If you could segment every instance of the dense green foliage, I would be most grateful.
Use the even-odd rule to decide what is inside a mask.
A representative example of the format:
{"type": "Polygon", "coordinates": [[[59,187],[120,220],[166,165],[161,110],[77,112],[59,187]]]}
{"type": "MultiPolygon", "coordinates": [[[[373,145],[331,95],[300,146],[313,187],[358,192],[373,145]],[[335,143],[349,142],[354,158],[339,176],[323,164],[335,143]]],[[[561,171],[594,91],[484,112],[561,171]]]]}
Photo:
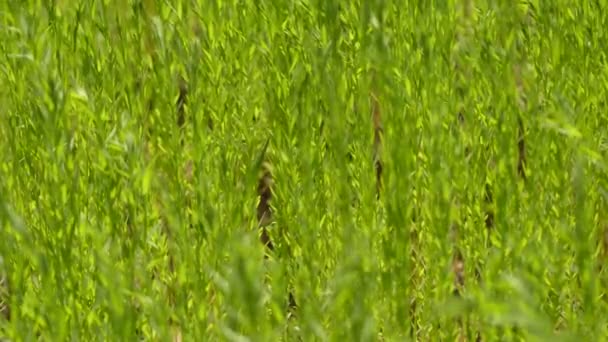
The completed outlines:
{"type": "Polygon", "coordinates": [[[11,319],[0,318],[0,335],[13,340],[154,340],[307,341],[496,340],[556,341],[578,339],[595,342],[608,336],[608,270],[608,190],[606,160],[608,153],[608,38],[607,1],[541,0],[517,1],[463,0],[439,1],[212,1],[84,1],[51,0],[0,3],[0,271],[5,279],[0,295],[11,319]],[[266,252],[258,237],[258,185],[262,163],[272,166],[272,219],[268,229],[275,250],[266,252]],[[381,117],[382,146],[374,146],[374,97],[381,117]],[[377,199],[375,159],[382,162],[380,195],[377,199]],[[298,306],[288,305],[291,292],[298,306]]]}

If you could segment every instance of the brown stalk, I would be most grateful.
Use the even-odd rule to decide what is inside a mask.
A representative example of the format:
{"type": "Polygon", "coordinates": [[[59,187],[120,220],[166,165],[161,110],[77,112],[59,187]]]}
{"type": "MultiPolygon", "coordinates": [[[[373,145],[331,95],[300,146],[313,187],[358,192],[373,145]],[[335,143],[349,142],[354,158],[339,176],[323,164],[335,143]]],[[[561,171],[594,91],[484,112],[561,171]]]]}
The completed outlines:
{"type": "Polygon", "coordinates": [[[602,251],[605,259],[608,259],[608,226],[607,224],[604,228],[604,232],[602,241],[602,251]]]}
{"type": "Polygon", "coordinates": [[[608,263],[608,224],[604,224],[600,232],[599,240],[600,250],[600,257],[598,261],[597,270],[598,273],[602,273],[605,267],[608,263]]]}
{"type": "Polygon", "coordinates": [[[517,168],[518,170],[518,174],[525,182],[526,178],[525,168],[526,164],[526,154],[525,147],[524,132],[524,127],[522,118],[518,115],[518,136],[519,134],[518,141],[518,164],[517,168]]]}
{"type": "MultiPolygon", "coordinates": [[[[458,223],[453,223],[452,227],[454,235],[454,243],[455,249],[453,253],[451,269],[454,276],[453,291],[453,295],[457,297],[462,297],[465,284],[465,260],[459,245],[460,228],[458,223]]],[[[464,0],[462,11],[461,26],[457,33],[456,37],[460,51],[456,51],[458,55],[466,53],[466,46],[470,43],[472,18],[474,9],[474,0],[464,0]]],[[[467,82],[469,70],[466,63],[461,65],[458,58],[455,59],[455,68],[460,77],[459,84],[457,86],[459,94],[464,101],[465,96],[465,87],[468,86],[467,82]]],[[[488,229],[492,228],[494,224],[494,213],[492,207],[492,190],[490,184],[486,182],[485,189],[485,199],[486,205],[485,224],[488,229]]],[[[459,341],[466,341],[467,337],[465,323],[462,317],[458,316],[457,321],[459,328],[459,341]]],[[[458,117],[458,121],[463,129],[466,123],[464,114],[465,108],[459,108],[458,117]]],[[[465,164],[469,159],[472,150],[472,146],[465,146],[465,164]]],[[[481,336],[478,330],[476,334],[476,340],[481,342],[481,336]]]]}
{"type": "Polygon", "coordinates": [[[454,290],[453,294],[457,297],[461,297],[462,291],[464,287],[465,283],[464,264],[464,259],[461,252],[457,249],[454,254],[452,262],[452,270],[454,274],[454,290]]]}
{"type": "Polygon", "coordinates": [[[261,229],[260,239],[263,245],[271,251],[273,251],[274,247],[267,230],[267,226],[271,224],[272,220],[272,213],[270,205],[270,202],[272,198],[272,187],[273,181],[271,171],[271,165],[267,162],[262,163],[258,187],[259,203],[257,209],[257,217],[259,226],[261,229]]]}
{"type": "Polygon", "coordinates": [[[493,200],[492,189],[490,184],[486,182],[485,191],[485,200],[486,206],[485,221],[485,225],[487,229],[492,229],[494,226],[494,219],[493,200]]]}
{"type": "MultiPolygon", "coordinates": [[[[493,197],[493,193],[491,184],[487,181],[485,185],[484,195],[485,209],[485,216],[484,220],[486,228],[489,230],[494,227],[494,220],[493,197]]],[[[467,160],[472,152],[470,146],[465,146],[465,160],[467,160]]],[[[462,127],[464,124],[464,117],[460,111],[458,116],[458,120],[462,127]]]]}
{"type": "MultiPolygon", "coordinates": [[[[461,297],[465,284],[464,259],[461,252],[457,249],[454,254],[452,262],[452,271],[454,274],[454,290],[453,294],[457,297],[461,297]]],[[[458,317],[457,321],[460,328],[459,337],[459,341],[466,341],[466,336],[465,329],[462,317],[458,317]]]]}
{"type": "Polygon", "coordinates": [[[185,124],[185,105],[187,104],[188,90],[187,84],[184,78],[180,76],[179,83],[179,93],[178,98],[176,104],[177,113],[178,115],[177,120],[177,124],[179,128],[183,128],[185,124]]]}
{"type": "MultiPolygon", "coordinates": [[[[456,297],[461,297],[465,284],[464,262],[464,258],[457,246],[453,255],[451,268],[454,275],[453,294],[456,297]]],[[[458,341],[466,341],[465,325],[461,316],[456,318],[459,328],[459,332],[458,341]]],[[[493,225],[494,214],[489,204],[486,210],[486,216],[485,223],[487,228],[491,228],[493,225]]],[[[454,222],[451,227],[454,235],[454,245],[458,246],[459,229],[459,225],[454,222]]],[[[492,193],[490,185],[486,182],[485,193],[485,199],[487,204],[492,202],[492,193]]],[[[460,109],[458,113],[458,122],[463,130],[466,122],[463,113],[464,109],[460,109]]],[[[470,146],[465,146],[465,163],[472,152],[470,146]]],[[[481,339],[479,333],[477,333],[477,339],[481,339]]]]}
{"type": "MultiPolygon", "coordinates": [[[[274,247],[267,228],[273,221],[273,216],[270,202],[272,199],[272,187],[274,183],[272,175],[272,168],[270,163],[265,161],[261,166],[260,174],[257,191],[258,191],[259,201],[257,208],[257,213],[258,225],[261,229],[260,240],[263,246],[269,251],[274,251],[274,247]]],[[[293,309],[297,307],[297,305],[293,291],[290,290],[288,296],[288,304],[289,308],[293,309]]],[[[265,253],[265,259],[268,259],[268,253],[265,253]]]]}
{"type": "Polygon", "coordinates": [[[11,311],[9,305],[9,293],[10,289],[8,277],[6,274],[0,274],[0,317],[2,317],[8,321],[11,319],[11,311]]]}
{"type": "Polygon", "coordinates": [[[376,195],[379,200],[382,187],[382,182],[383,164],[381,159],[382,145],[382,141],[383,129],[381,115],[380,105],[378,99],[374,93],[371,94],[372,102],[372,117],[374,133],[374,142],[373,146],[374,154],[374,163],[376,179],[376,195]]]}
{"type": "MultiPolygon", "coordinates": [[[[383,127],[382,122],[381,108],[379,100],[376,94],[372,91],[370,95],[372,102],[372,126],[374,131],[373,154],[376,182],[376,198],[380,199],[382,188],[383,163],[381,158],[382,152],[383,127]]],[[[416,249],[418,245],[418,236],[415,226],[412,226],[412,229],[410,233],[411,241],[411,246],[410,257],[412,261],[412,268],[411,272],[414,276],[411,277],[412,289],[416,289],[416,284],[418,280],[416,275],[418,274],[417,267],[418,255],[417,257],[416,249]]],[[[415,338],[417,335],[418,330],[417,323],[417,301],[415,296],[413,296],[410,303],[409,313],[410,315],[410,337],[415,338]]],[[[375,74],[371,76],[374,78],[375,74]]]]}
{"type": "MultiPolygon", "coordinates": [[[[181,76],[179,77],[178,94],[178,98],[176,102],[177,124],[180,131],[180,145],[184,145],[184,131],[186,123],[186,118],[185,107],[187,103],[188,91],[188,86],[186,80],[181,76]]],[[[169,319],[169,323],[172,327],[172,341],[178,342],[182,342],[182,333],[178,323],[171,317],[169,319]]],[[[168,292],[167,294],[170,307],[175,309],[176,301],[175,286],[177,285],[175,284],[168,284],[168,292]]],[[[184,168],[184,177],[187,182],[191,181],[193,177],[193,165],[192,160],[188,160],[184,168]]],[[[175,259],[173,253],[171,253],[171,248],[169,248],[168,255],[168,270],[171,275],[175,274],[175,259]]],[[[171,244],[172,236],[166,219],[164,219],[163,230],[168,242],[169,247],[171,244]]]]}
{"type": "MultiPolygon", "coordinates": [[[[518,115],[518,158],[517,171],[522,180],[526,181],[526,172],[525,174],[526,160],[525,133],[524,124],[521,115],[518,115]]],[[[520,111],[524,110],[526,106],[526,99],[525,97],[523,80],[521,76],[521,66],[517,65],[514,69],[514,72],[517,90],[517,100],[520,111]]]]}
{"type": "MultiPolygon", "coordinates": [[[[418,257],[417,248],[419,245],[419,239],[415,225],[411,225],[410,237],[411,241],[410,246],[411,249],[410,252],[412,263],[411,271],[410,271],[412,275],[411,280],[411,288],[416,290],[419,280],[418,273],[419,275],[418,266],[418,257]]],[[[419,327],[417,316],[417,298],[414,294],[410,302],[409,315],[410,313],[410,338],[417,340],[420,326],[419,327]]]]}
{"type": "MultiPolygon", "coordinates": [[[[380,103],[376,95],[373,91],[371,94],[372,104],[372,121],[374,133],[373,154],[376,182],[376,198],[380,199],[383,183],[382,185],[383,163],[382,158],[383,129],[380,103]]],[[[410,257],[412,261],[412,268],[411,272],[414,276],[411,277],[412,289],[415,289],[418,281],[418,272],[417,268],[418,256],[415,248],[419,247],[417,230],[413,224],[410,232],[411,246],[410,257]]],[[[414,295],[411,300],[409,309],[411,329],[410,330],[410,335],[413,339],[417,335],[418,331],[417,308],[417,301],[414,295]]]]}

